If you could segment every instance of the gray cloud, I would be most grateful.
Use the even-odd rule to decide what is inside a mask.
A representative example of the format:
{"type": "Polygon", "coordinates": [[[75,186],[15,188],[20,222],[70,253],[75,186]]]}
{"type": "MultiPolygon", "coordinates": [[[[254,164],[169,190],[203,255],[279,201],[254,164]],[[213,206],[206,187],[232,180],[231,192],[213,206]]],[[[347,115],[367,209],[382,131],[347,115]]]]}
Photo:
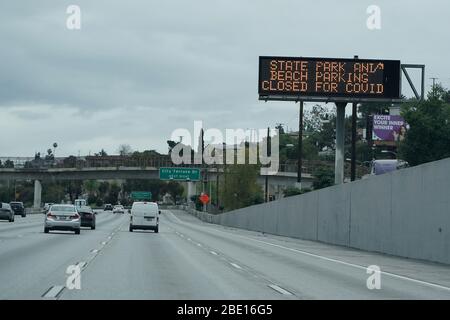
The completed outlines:
{"type": "MultiPolygon", "coordinates": [[[[56,139],[60,142],[63,154],[85,153],[105,147],[109,152],[115,152],[119,142],[128,143],[137,148],[155,148],[166,152],[165,143],[173,129],[180,127],[192,128],[194,120],[203,120],[206,126],[221,128],[263,128],[281,121],[295,127],[297,111],[295,104],[257,101],[257,67],[259,55],[288,55],[346,57],[400,59],[406,63],[426,63],[427,77],[438,76],[444,84],[450,81],[450,65],[447,60],[450,45],[447,40],[450,23],[447,17],[450,7],[449,1],[437,0],[432,4],[416,1],[375,1],[382,9],[382,30],[370,32],[366,27],[366,9],[373,1],[354,0],[342,1],[257,0],[239,1],[226,0],[160,1],[69,1],[25,1],[3,1],[0,5],[0,38],[2,42],[0,53],[0,118],[11,122],[6,126],[0,126],[1,137],[8,136],[7,129],[21,133],[14,136],[14,145],[7,139],[0,140],[0,150],[13,154],[30,155],[36,148],[44,149],[56,139]],[[66,6],[77,3],[82,9],[82,30],[70,31],[65,28],[66,6]],[[77,125],[93,131],[79,132],[74,124],[84,122],[89,126],[77,125]],[[42,130],[43,122],[51,127],[42,130]],[[39,136],[29,137],[39,131],[39,136]]],[[[405,86],[405,94],[411,94],[405,86]]]]}

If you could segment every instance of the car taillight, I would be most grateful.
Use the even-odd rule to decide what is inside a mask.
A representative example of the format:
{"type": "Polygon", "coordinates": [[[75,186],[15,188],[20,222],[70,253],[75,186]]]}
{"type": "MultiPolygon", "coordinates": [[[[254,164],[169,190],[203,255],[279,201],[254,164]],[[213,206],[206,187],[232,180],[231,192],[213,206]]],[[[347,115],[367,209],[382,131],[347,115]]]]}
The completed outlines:
{"type": "Polygon", "coordinates": [[[80,217],[78,213],[69,217],[72,219],[78,219],[80,217]]]}
{"type": "Polygon", "coordinates": [[[57,217],[51,213],[53,212],[48,212],[47,215],[48,218],[52,218],[57,217]]]}

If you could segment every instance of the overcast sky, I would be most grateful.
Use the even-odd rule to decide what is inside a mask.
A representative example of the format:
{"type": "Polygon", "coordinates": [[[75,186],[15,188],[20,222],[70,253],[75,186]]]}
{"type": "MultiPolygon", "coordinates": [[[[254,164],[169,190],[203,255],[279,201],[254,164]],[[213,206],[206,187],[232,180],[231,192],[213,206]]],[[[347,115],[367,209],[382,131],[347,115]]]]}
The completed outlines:
{"type": "MultiPolygon", "coordinates": [[[[287,102],[260,102],[257,93],[258,56],[266,55],[350,58],[357,54],[361,58],[399,59],[404,63],[426,63],[427,89],[431,82],[430,77],[437,77],[445,86],[450,87],[450,18],[450,1],[386,0],[309,1],[291,0],[157,0],[107,0],[71,1],[53,0],[7,1],[0,2],[0,156],[33,156],[35,151],[45,152],[54,142],[58,142],[57,156],[94,153],[103,148],[109,153],[116,153],[119,144],[129,144],[135,150],[154,149],[167,153],[167,141],[175,128],[186,128],[193,131],[194,120],[202,120],[205,128],[264,128],[281,122],[293,129],[297,124],[298,105],[287,102]],[[81,7],[81,30],[68,30],[66,9],[71,3],[81,7]],[[368,30],[366,8],[373,3],[381,8],[381,30],[368,30]]],[[[404,86],[404,93],[410,97],[411,91],[404,86]]]]}

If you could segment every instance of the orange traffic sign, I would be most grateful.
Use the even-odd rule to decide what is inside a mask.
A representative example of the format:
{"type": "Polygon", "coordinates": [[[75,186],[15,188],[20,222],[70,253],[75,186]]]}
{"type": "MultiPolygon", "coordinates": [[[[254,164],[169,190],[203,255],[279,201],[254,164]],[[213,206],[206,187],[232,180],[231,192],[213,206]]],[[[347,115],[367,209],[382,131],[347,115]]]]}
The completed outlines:
{"type": "Polygon", "coordinates": [[[206,193],[202,193],[199,198],[199,199],[204,205],[208,203],[210,199],[208,195],[206,193]]]}

